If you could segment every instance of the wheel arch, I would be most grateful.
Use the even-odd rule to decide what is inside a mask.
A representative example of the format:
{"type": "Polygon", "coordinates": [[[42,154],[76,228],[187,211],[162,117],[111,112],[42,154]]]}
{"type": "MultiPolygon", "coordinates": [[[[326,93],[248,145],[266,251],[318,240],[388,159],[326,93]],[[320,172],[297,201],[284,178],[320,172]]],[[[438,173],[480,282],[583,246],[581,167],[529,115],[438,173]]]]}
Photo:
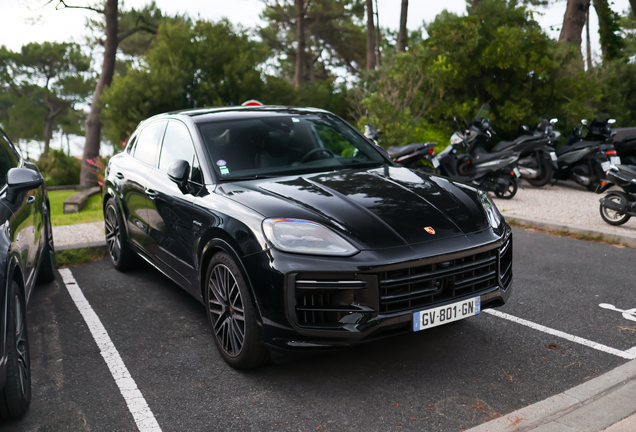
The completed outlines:
{"type": "Polygon", "coordinates": [[[198,272],[200,284],[200,293],[202,302],[205,302],[206,276],[208,266],[213,256],[218,252],[226,252],[237,264],[247,285],[248,290],[252,298],[257,317],[256,318],[260,326],[262,326],[262,315],[259,301],[255,291],[254,286],[241,258],[242,254],[239,245],[226,233],[220,229],[213,229],[207,232],[200,243],[199,252],[199,267],[198,272]]]}

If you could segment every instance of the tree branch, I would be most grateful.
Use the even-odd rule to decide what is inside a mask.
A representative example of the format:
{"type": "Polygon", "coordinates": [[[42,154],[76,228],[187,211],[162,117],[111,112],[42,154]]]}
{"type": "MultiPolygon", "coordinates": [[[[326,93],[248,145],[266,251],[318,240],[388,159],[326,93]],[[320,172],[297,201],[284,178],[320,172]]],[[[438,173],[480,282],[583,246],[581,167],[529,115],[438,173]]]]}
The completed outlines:
{"type": "Polygon", "coordinates": [[[118,43],[122,42],[122,41],[135,33],[139,31],[145,31],[152,34],[157,34],[157,29],[147,26],[136,26],[123,33],[119,35],[118,36],[118,43]]]}
{"type": "MultiPolygon", "coordinates": [[[[78,9],[84,9],[93,11],[101,14],[105,14],[105,11],[101,9],[94,8],[89,6],[70,6],[66,4],[64,0],[59,0],[59,2],[55,7],[56,10],[65,9],[65,8],[78,9]],[[61,4],[64,7],[60,7],[61,4]]],[[[49,4],[54,2],[56,0],[50,0],[45,4],[49,4]]]]}

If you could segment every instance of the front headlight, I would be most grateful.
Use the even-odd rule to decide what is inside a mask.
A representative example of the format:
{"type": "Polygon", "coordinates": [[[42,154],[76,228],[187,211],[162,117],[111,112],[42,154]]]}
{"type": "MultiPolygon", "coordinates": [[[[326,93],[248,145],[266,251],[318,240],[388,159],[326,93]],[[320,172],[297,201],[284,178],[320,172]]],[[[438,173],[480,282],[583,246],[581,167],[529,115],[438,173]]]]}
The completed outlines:
{"type": "Polygon", "coordinates": [[[286,252],[315,255],[338,256],[351,256],[359,252],[356,248],[337,234],[326,227],[317,223],[305,220],[291,219],[267,219],[263,221],[263,230],[268,241],[277,249],[286,252]]]}
{"type": "Polygon", "coordinates": [[[450,140],[451,145],[457,145],[461,144],[464,140],[462,135],[458,132],[454,132],[451,137],[450,140]]]}
{"type": "Polygon", "coordinates": [[[501,224],[502,217],[494,202],[492,200],[490,196],[486,192],[479,190],[478,193],[480,201],[483,207],[490,225],[495,229],[501,224]]]}

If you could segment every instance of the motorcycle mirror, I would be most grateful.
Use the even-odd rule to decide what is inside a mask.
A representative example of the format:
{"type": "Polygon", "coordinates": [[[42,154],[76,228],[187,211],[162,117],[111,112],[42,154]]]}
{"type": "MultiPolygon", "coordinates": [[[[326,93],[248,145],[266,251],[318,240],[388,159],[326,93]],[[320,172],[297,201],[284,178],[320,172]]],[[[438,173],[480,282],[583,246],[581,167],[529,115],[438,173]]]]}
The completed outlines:
{"type": "Polygon", "coordinates": [[[382,130],[378,130],[376,131],[377,135],[382,135],[383,133],[383,131],[382,130]]]}
{"type": "Polygon", "coordinates": [[[608,125],[609,124],[611,125],[616,123],[616,120],[614,119],[609,119],[608,121],[608,125]]]}
{"type": "Polygon", "coordinates": [[[525,132],[529,132],[530,130],[530,129],[527,125],[523,125],[522,128],[525,132]]]}
{"type": "Polygon", "coordinates": [[[550,120],[550,124],[556,124],[558,121],[558,119],[556,118],[554,118],[550,120]]]}
{"type": "Polygon", "coordinates": [[[586,119],[582,119],[581,121],[581,125],[582,124],[586,126],[588,125],[588,121],[586,119]]]}

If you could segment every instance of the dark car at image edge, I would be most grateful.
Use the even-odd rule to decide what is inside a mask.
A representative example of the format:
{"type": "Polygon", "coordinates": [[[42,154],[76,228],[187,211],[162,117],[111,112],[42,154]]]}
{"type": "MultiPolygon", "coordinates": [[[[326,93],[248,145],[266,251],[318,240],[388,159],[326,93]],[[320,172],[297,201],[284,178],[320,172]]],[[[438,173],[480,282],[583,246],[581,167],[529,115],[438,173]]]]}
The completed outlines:
{"type": "Polygon", "coordinates": [[[103,190],[106,235],[112,263],[118,270],[133,268],[137,255],[149,262],[205,305],[217,348],[228,364],[243,370],[266,362],[269,352],[326,350],[340,348],[403,332],[416,331],[476,314],[482,309],[504,305],[510,295],[512,280],[512,232],[488,195],[469,185],[395,166],[385,153],[339,117],[321,109],[266,107],[198,109],[158,115],[142,122],[129,140],[125,150],[109,160],[103,190]]]}
{"type": "Polygon", "coordinates": [[[0,345],[0,419],[13,419],[24,415],[29,407],[31,396],[31,377],[28,334],[26,316],[26,308],[36,281],[49,282],[55,279],[54,249],[51,226],[49,202],[43,178],[34,164],[22,158],[6,135],[0,129],[0,284],[0,335],[2,339],[0,345]]]}

